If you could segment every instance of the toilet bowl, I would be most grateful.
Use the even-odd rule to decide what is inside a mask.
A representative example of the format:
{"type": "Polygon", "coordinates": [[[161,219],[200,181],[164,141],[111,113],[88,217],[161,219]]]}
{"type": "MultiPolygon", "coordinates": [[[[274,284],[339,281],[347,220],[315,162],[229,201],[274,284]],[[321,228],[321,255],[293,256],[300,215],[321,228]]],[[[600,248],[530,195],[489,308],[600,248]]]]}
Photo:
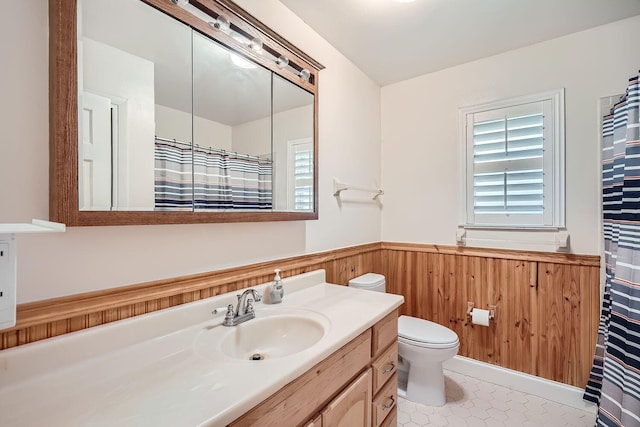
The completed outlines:
{"type": "MultiPolygon", "coordinates": [[[[399,316],[398,321],[398,354],[402,362],[400,366],[399,378],[404,379],[406,376],[406,389],[403,389],[404,380],[399,381],[399,394],[404,396],[408,401],[434,406],[440,406],[446,403],[442,363],[456,355],[459,348],[459,340],[457,334],[450,329],[433,322],[409,316],[399,316]]],[[[386,281],[383,275],[372,273],[366,274],[349,280],[349,286],[357,288],[382,292],[386,292],[386,281]]]]}

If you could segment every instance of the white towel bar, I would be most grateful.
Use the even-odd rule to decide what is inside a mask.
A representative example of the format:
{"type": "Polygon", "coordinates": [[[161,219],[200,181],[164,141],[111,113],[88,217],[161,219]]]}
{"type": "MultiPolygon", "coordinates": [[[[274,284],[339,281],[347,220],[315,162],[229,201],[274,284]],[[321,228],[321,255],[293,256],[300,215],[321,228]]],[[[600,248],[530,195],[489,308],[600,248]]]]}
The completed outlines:
{"type": "Polygon", "coordinates": [[[377,200],[379,196],[383,195],[384,191],[381,189],[360,187],[349,184],[342,182],[335,177],[333,181],[334,185],[334,196],[339,198],[342,191],[351,190],[367,192],[371,193],[375,193],[371,200],[377,200]]]}

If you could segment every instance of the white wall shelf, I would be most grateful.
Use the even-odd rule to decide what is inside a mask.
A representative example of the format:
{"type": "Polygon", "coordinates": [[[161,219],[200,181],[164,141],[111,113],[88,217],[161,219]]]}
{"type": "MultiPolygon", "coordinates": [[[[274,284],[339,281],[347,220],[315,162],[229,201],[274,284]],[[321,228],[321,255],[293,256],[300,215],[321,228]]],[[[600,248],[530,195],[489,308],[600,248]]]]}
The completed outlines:
{"type": "Polygon", "coordinates": [[[15,326],[16,320],[17,271],[17,252],[15,235],[25,233],[64,232],[66,228],[65,224],[34,219],[31,224],[27,223],[14,223],[0,224],[0,330],[15,326]]]}
{"type": "Polygon", "coordinates": [[[48,232],[64,232],[66,228],[65,224],[41,220],[33,219],[31,224],[27,223],[6,223],[4,224],[0,223],[0,235],[5,234],[37,233],[48,232]]]}

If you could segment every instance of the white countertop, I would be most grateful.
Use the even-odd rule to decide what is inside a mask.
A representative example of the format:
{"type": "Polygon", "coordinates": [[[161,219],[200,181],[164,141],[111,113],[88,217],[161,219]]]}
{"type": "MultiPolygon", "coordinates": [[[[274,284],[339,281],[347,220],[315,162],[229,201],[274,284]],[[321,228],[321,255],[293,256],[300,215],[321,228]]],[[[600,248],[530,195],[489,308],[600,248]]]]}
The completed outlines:
{"type": "MultiPolygon", "coordinates": [[[[328,329],[322,339],[309,348],[293,355],[261,361],[253,361],[234,359],[216,351],[202,351],[199,339],[203,334],[216,338],[230,332],[230,328],[221,325],[224,315],[212,317],[211,309],[236,302],[236,292],[225,294],[153,313],[6,350],[0,352],[0,426],[7,426],[184,426],[223,426],[234,420],[350,341],[403,303],[403,296],[355,289],[326,283],[324,269],[284,279],[285,296],[282,304],[274,305],[255,304],[256,319],[276,311],[299,312],[311,311],[315,315],[328,319],[328,329]]],[[[252,287],[262,292],[266,285],[252,287]]]]}

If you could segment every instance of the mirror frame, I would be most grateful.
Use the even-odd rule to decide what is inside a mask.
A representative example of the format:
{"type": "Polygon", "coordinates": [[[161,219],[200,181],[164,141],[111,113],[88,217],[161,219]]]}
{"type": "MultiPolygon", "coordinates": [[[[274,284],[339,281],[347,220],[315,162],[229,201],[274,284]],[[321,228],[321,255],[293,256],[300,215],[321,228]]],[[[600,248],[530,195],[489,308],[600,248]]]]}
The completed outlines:
{"type": "Polygon", "coordinates": [[[170,0],[138,0],[161,11],[250,60],[261,65],[314,95],[314,210],[310,212],[271,211],[265,212],[252,211],[248,212],[220,211],[207,212],[107,211],[91,211],[79,210],[78,176],[78,129],[77,10],[77,0],[49,0],[49,113],[50,131],[49,154],[49,220],[72,226],[147,225],[243,222],[318,220],[318,73],[323,66],[287,41],[236,4],[229,0],[190,0],[191,4],[216,19],[221,13],[237,28],[252,36],[260,38],[267,49],[287,55],[290,67],[281,69],[272,61],[254,52],[230,36],[215,29],[175,4],[170,0]],[[294,70],[308,69],[312,75],[308,81],[302,80],[294,70]]]}

